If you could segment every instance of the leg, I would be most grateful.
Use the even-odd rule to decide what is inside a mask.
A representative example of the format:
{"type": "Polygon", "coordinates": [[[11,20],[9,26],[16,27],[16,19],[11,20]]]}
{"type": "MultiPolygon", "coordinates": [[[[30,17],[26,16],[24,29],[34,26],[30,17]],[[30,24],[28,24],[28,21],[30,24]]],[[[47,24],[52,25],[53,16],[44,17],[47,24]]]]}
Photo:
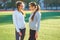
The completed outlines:
{"type": "Polygon", "coordinates": [[[36,40],[35,35],[36,31],[34,30],[30,30],[30,35],[29,40],[36,40]]]}
{"type": "Polygon", "coordinates": [[[16,40],[19,40],[19,35],[16,30],[16,40]]]}
{"type": "Polygon", "coordinates": [[[21,40],[24,40],[25,34],[25,30],[27,29],[21,29],[22,37],[21,35],[21,40]]]}

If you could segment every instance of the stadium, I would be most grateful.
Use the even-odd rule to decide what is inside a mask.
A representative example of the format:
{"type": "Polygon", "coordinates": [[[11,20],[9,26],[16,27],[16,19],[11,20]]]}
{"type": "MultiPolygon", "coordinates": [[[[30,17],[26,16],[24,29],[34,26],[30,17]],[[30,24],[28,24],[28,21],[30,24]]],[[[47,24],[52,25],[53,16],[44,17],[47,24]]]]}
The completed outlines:
{"type": "Polygon", "coordinates": [[[16,4],[15,6],[16,1],[22,1],[26,4],[25,11],[26,15],[25,15],[26,29],[26,35],[24,39],[24,40],[28,40],[29,34],[29,20],[28,20],[30,16],[30,11],[27,9],[29,8],[28,3],[33,1],[34,2],[35,2],[40,5],[41,19],[41,21],[39,33],[37,40],[60,40],[60,0],[26,0],[28,1],[24,0],[0,0],[0,40],[15,40],[15,28],[13,24],[12,15],[15,9],[16,9],[16,4]]]}

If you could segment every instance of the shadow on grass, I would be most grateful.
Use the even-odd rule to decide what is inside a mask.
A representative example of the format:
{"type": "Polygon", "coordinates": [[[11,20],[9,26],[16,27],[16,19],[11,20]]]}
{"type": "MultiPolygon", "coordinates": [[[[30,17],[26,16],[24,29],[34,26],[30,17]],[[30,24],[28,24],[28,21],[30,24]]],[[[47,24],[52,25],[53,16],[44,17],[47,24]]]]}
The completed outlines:
{"type": "MultiPolygon", "coordinates": [[[[41,20],[53,19],[60,19],[60,13],[60,12],[42,12],[42,16],[41,20]],[[58,15],[59,17],[57,17],[58,15]]],[[[6,24],[12,24],[13,23],[12,20],[12,15],[1,15],[0,18],[0,24],[3,24],[1,23],[6,24]]],[[[26,22],[29,22],[29,19],[30,13],[27,13],[25,19],[26,22]]]]}
{"type": "Polygon", "coordinates": [[[1,15],[0,18],[0,24],[9,24],[10,23],[11,25],[12,21],[12,15],[1,15]]]}

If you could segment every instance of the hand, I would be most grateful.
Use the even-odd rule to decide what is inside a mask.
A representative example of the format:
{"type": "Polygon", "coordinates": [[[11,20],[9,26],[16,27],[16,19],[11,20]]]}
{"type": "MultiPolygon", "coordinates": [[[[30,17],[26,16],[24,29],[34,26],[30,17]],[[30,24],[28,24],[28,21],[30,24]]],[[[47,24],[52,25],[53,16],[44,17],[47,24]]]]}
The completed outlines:
{"type": "Polygon", "coordinates": [[[19,35],[22,36],[22,34],[23,33],[19,32],[19,35]]]}
{"type": "Polygon", "coordinates": [[[35,38],[38,38],[38,32],[35,33],[35,38]]]}

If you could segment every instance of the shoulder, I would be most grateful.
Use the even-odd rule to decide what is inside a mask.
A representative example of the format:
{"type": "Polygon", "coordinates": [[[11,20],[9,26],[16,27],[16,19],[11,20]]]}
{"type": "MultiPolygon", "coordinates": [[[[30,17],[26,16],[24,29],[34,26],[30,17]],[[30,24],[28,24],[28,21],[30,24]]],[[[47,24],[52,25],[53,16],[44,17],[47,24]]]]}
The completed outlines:
{"type": "Polygon", "coordinates": [[[15,10],[12,15],[15,16],[13,15],[17,15],[17,11],[15,10]]]}
{"type": "Polygon", "coordinates": [[[16,10],[12,13],[17,13],[19,11],[16,10]]]}
{"type": "Polygon", "coordinates": [[[38,10],[36,13],[37,16],[41,16],[41,14],[38,10]]]}
{"type": "Polygon", "coordinates": [[[17,14],[18,12],[16,9],[13,13],[13,14],[17,14]]]}

